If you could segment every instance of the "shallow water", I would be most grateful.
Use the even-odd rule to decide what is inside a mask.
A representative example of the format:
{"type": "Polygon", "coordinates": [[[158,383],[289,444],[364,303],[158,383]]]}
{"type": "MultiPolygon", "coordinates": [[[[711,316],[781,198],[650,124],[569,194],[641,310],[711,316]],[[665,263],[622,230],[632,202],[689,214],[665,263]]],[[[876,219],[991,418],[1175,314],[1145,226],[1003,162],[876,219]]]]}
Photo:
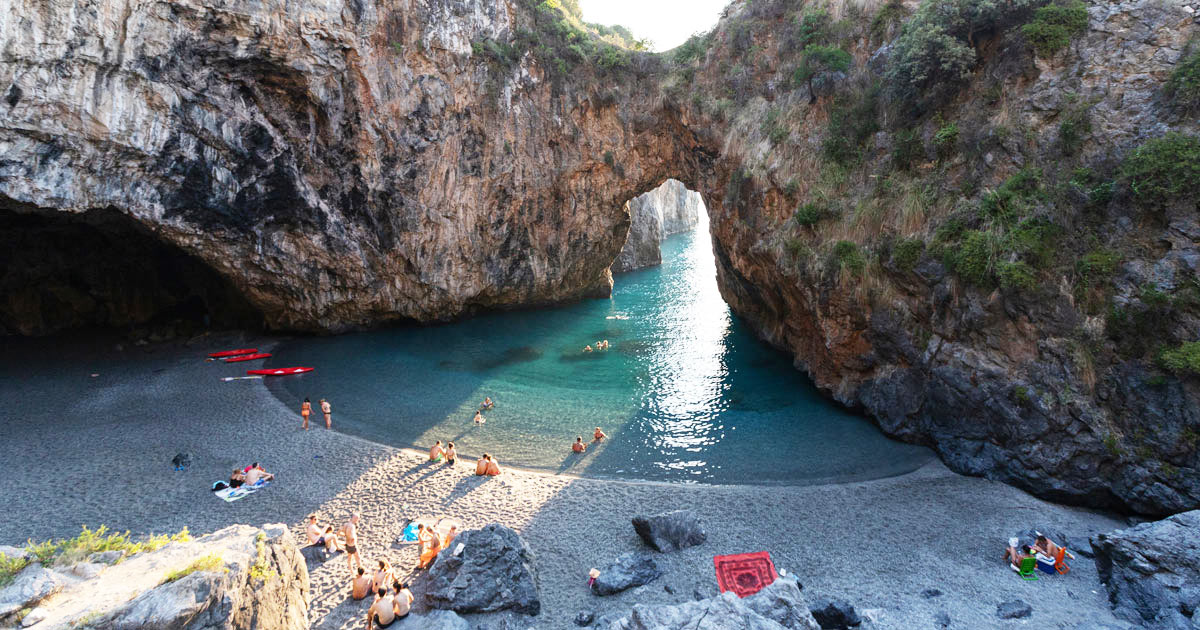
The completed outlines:
{"type": "Polygon", "coordinates": [[[455,442],[461,455],[470,459],[489,451],[505,464],[599,476],[714,483],[808,483],[868,479],[910,472],[933,457],[928,449],[889,440],[865,419],[848,412],[821,396],[786,356],[760,342],[730,311],[718,292],[708,231],[704,225],[693,232],[670,237],[663,245],[663,266],[617,276],[611,300],[590,300],[560,308],[492,314],[444,326],[399,328],[365,333],[289,341],[277,347],[269,366],[315,365],[315,373],[268,380],[273,393],[297,409],[303,397],[330,399],[336,429],[388,444],[428,448],[436,439],[455,442]],[[578,457],[569,450],[575,436],[582,435],[587,443],[596,425],[610,436],[578,457]],[[497,404],[481,427],[472,423],[473,414],[486,395],[497,404]],[[608,351],[584,353],[581,348],[604,338],[612,345],[608,351]]]}

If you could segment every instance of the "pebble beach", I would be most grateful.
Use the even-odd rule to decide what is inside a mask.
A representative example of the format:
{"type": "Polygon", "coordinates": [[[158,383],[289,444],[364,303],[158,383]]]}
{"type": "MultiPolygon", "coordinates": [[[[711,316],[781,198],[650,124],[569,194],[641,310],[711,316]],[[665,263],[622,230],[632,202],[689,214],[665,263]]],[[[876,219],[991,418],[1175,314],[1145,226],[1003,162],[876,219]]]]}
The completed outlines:
{"type": "MultiPolygon", "coordinates": [[[[19,340],[0,366],[0,469],[4,470],[0,507],[0,545],[75,535],[82,524],[145,533],[209,532],[234,523],[288,523],[302,539],[305,515],[316,512],[324,523],[340,524],[354,510],[362,513],[360,553],[369,566],[386,557],[403,577],[415,575],[416,547],[394,545],[408,519],[451,517],[470,529],[496,521],[518,530],[534,552],[542,603],[538,617],[469,616],[473,626],[506,621],[509,628],[561,629],[581,611],[613,616],[637,603],[675,603],[716,593],[713,555],[769,550],[776,566],[798,576],[806,596],[843,598],[874,617],[878,628],[937,628],[947,618],[955,628],[992,628],[1034,623],[1043,628],[1129,627],[1112,616],[1092,561],[1080,555],[1069,574],[1027,583],[1011,573],[1001,559],[1006,538],[1029,527],[1052,528],[1068,533],[1073,541],[1129,525],[1119,516],[1048,503],[999,482],[956,475],[936,461],[902,476],[853,483],[799,486],[718,486],[595,479],[505,467],[499,478],[474,477],[474,460],[462,460],[455,466],[427,463],[425,453],[381,445],[337,432],[337,400],[334,404],[334,432],[325,429],[318,413],[309,432],[301,431],[299,413],[277,400],[261,380],[220,381],[232,370],[202,359],[210,348],[271,345],[275,339],[225,335],[115,350],[116,341],[19,340]],[[709,535],[706,544],[659,557],[663,579],[605,599],[592,595],[586,587],[587,572],[642,546],[629,523],[633,516],[683,508],[695,510],[709,535]],[[258,461],[278,477],[270,487],[231,504],[217,499],[209,489],[231,469],[258,461]],[[1022,621],[1002,621],[995,615],[998,604],[1017,599],[1030,603],[1034,614],[1022,621]],[[189,453],[193,463],[186,471],[173,471],[170,462],[177,453],[189,453]]],[[[362,628],[367,603],[349,600],[349,569],[339,555],[311,572],[311,619],[314,629],[362,628]]]]}

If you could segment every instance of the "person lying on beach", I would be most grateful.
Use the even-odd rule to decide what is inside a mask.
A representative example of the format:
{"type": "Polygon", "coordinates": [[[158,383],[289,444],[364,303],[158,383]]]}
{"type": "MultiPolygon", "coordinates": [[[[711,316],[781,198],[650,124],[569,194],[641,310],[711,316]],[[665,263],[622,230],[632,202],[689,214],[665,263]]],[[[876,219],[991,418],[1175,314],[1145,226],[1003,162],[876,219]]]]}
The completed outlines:
{"type": "Polygon", "coordinates": [[[484,410],[490,409],[495,406],[490,397],[485,397],[485,399],[481,405],[480,410],[484,410]]]}
{"type": "Polygon", "coordinates": [[[594,436],[594,441],[600,441],[607,437],[608,437],[601,429],[600,427],[595,427],[594,436]]]}
{"type": "Polygon", "coordinates": [[[477,411],[474,416],[473,420],[476,425],[481,425],[485,423],[485,419],[479,411],[477,411]]]}
{"type": "Polygon", "coordinates": [[[372,579],[372,589],[387,588],[395,579],[392,569],[387,560],[378,560],[378,569],[376,570],[372,579]]]}
{"type": "Polygon", "coordinates": [[[263,469],[260,464],[255,462],[246,474],[245,484],[252,486],[255,485],[261,481],[265,481],[269,482],[274,480],[274,476],[263,469]]]}
{"type": "Polygon", "coordinates": [[[360,519],[360,514],[354,511],[347,523],[343,525],[341,532],[345,540],[345,548],[348,565],[348,569],[353,570],[353,563],[357,563],[358,567],[361,569],[363,565],[361,558],[358,553],[357,546],[358,541],[357,534],[357,525],[360,519]]]}
{"type": "Polygon", "coordinates": [[[582,351],[582,352],[587,353],[593,352],[591,345],[585,345],[585,346],[582,351]]]}
{"type": "Polygon", "coordinates": [[[229,488],[237,488],[242,486],[246,481],[246,474],[240,469],[235,469],[232,471],[229,483],[229,488]]]}
{"type": "Polygon", "coordinates": [[[449,465],[455,465],[457,457],[457,453],[453,442],[449,442],[446,451],[445,450],[446,462],[449,465]]]}
{"type": "Polygon", "coordinates": [[[394,612],[397,619],[403,618],[409,614],[414,598],[411,592],[403,583],[396,581],[393,583],[394,597],[394,612]]]}
{"type": "Polygon", "coordinates": [[[370,591],[371,583],[371,578],[365,575],[364,569],[360,566],[357,570],[357,576],[352,579],[352,591],[351,595],[354,600],[363,600],[370,591]]]}
{"type": "Polygon", "coordinates": [[[376,590],[378,597],[368,610],[367,617],[368,630],[372,629],[373,625],[382,628],[387,628],[395,621],[394,600],[386,587],[381,587],[376,590]]]}
{"type": "Polygon", "coordinates": [[[586,449],[586,445],[582,441],[582,437],[577,435],[576,441],[572,445],[572,449],[574,453],[584,453],[586,449]]]}
{"type": "Polygon", "coordinates": [[[317,514],[310,514],[307,529],[307,536],[310,545],[320,546],[324,545],[329,553],[333,553],[338,551],[338,543],[336,535],[334,534],[332,526],[327,526],[323,529],[317,524],[317,514]]]}
{"type": "Polygon", "coordinates": [[[1031,547],[1027,545],[1022,546],[1018,551],[1017,546],[1019,542],[1017,538],[1011,538],[1005,552],[1005,560],[1009,561],[1010,567],[1014,570],[1019,570],[1020,565],[1023,560],[1030,557],[1034,557],[1031,547]]]}
{"type": "Polygon", "coordinates": [[[443,458],[445,454],[440,440],[437,440],[431,449],[429,455],[429,461],[434,462],[440,462],[443,458]]]}

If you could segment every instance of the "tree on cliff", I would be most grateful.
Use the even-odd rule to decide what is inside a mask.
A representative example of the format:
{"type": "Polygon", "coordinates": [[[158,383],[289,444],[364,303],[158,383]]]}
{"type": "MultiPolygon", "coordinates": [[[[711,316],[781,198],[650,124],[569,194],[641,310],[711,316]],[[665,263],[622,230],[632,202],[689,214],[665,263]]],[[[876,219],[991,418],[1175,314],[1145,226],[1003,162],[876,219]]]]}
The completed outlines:
{"type": "Polygon", "coordinates": [[[849,53],[842,49],[835,46],[817,45],[810,45],[804,49],[801,63],[794,73],[793,78],[795,84],[807,84],[810,96],[810,104],[816,103],[817,97],[813,82],[815,77],[824,72],[845,72],[850,68],[852,59],[849,53]]]}

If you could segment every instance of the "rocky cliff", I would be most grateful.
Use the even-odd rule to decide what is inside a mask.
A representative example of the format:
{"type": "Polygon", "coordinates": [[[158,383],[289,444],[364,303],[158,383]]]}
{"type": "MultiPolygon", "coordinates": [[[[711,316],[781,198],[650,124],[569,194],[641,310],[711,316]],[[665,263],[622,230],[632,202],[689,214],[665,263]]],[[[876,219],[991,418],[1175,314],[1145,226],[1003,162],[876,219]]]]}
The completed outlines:
{"type": "Polygon", "coordinates": [[[661,242],[665,237],[694,229],[699,221],[701,213],[706,212],[700,194],[689,190],[679,181],[670,179],[657,188],[628,201],[628,211],[631,221],[627,240],[611,266],[612,272],[625,272],[661,264],[661,242]]]}
{"type": "MultiPolygon", "coordinates": [[[[219,312],[229,288],[271,328],[336,331],[398,319],[440,321],[483,309],[547,303],[608,293],[610,268],[630,230],[626,202],[672,176],[703,195],[709,206],[720,287],[731,307],[835,399],[868,412],[890,436],[933,445],[952,468],[1017,484],[1048,498],[1159,514],[1200,505],[1200,360],[1194,345],[1200,325],[1197,88],[1196,2],[1068,2],[946,3],[766,0],[732,4],[715,30],[664,56],[636,54],[591,43],[549,3],[472,0],[394,0],[234,5],[202,0],[147,4],[35,0],[14,6],[0,25],[5,42],[0,65],[0,227],[28,221],[89,221],[100,211],[113,212],[212,274],[198,291],[152,302],[154,308],[199,301],[219,312]]],[[[97,281],[87,274],[39,273],[31,255],[5,271],[0,321],[8,331],[52,331],[54,312],[86,306],[97,281]]],[[[59,256],[94,243],[78,229],[58,242],[59,256]]]]}

